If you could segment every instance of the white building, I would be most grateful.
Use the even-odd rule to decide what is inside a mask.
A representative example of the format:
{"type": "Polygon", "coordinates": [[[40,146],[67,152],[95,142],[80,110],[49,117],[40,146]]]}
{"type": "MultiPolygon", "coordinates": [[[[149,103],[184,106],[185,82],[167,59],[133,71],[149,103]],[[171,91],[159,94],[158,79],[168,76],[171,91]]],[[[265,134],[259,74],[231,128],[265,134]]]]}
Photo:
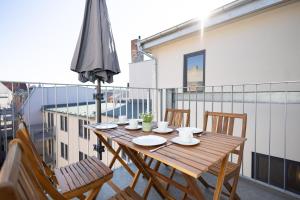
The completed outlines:
{"type": "Polygon", "coordinates": [[[42,109],[44,105],[67,104],[77,104],[77,102],[94,102],[93,94],[95,93],[95,89],[93,88],[78,86],[71,86],[65,85],[67,86],[58,86],[54,87],[44,86],[46,87],[41,86],[33,87],[30,92],[29,96],[23,105],[22,110],[22,114],[25,121],[30,125],[42,124],[43,118],[42,113],[42,109]]]}
{"type": "MultiPolygon", "coordinates": [[[[62,105],[48,106],[44,111],[44,118],[48,128],[53,128],[56,136],[55,140],[53,141],[53,145],[55,145],[52,149],[57,149],[57,152],[54,152],[54,156],[56,161],[56,167],[61,167],[69,164],[74,163],[88,156],[98,156],[95,147],[97,144],[97,136],[91,131],[87,129],[84,125],[96,123],[96,104],[88,104],[81,103],[79,106],[75,105],[71,106],[62,105]],[[55,148],[56,145],[58,148],[55,148]]],[[[117,109],[121,106],[124,106],[124,104],[115,103],[102,103],[102,122],[112,122],[116,118],[118,113],[116,113],[116,116],[112,116],[112,110],[117,109]]],[[[102,155],[101,160],[108,165],[111,159],[112,159],[112,155],[106,151],[102,155]]],[[[117,149],[117,144],[113,142],[113,147],[117,149]]],[[[121,154],[125,160],[126,158],[125,154],[121,154]]],[[[115,166],[116,167],[120,166],[119,165],[118,161],[115,166]]]]}
{"type": "MultiPolygon", "coordinates": [[[[296,81],[300,80],[300,1],[266,0],[249,1],[245,0],[239,0],[226,5],[216,10],[205,20],[194,19],[175,26],[148,37],[132,41],[132,61],[129,65],[130,87],[148,87],[161,89],[162,95],[168,96],[166,88],[173,88],[171,102],[162,100],[160,110],[162,117],[164,108],[172,106],[191,110],[191,125],[202,127],[202,113],[206,110],[243,113],[248,113],[247,141],[245,148],[243,168],[241,173],[246,176],[253,177],[254,165],[254,153],[263,164],[265,156],[273,162],[278,160],[278,168],[269,170],[271,184],[282,187],[284,174],[289,172],[294,179],[300,181],[300,155],[299,144],[300,138],[299,129],[300,105],[299,82],[270,84],[267,82],[296,81]],[[285,163],[292,163],[298,170],[291,172],[283,171],[291,167],[285,163]],[[143,55],[147,55],[152,59],[143,61],[143,55]],[[273,179],[277,179],[277,183],[272,183],[273,179]],[[243,85],[246,83],[254,83],[251,85],[243,85]],[[185,90],[181,88],[191,86],[185,90]]],[[[258,171],[265,175],[264,169],[270,166],[258,166],[258,171]]],[[[299,188],[295,182],[293,186],[295,191],[300,192],[299,188]]],[[[288,178],[286,184],[290,183],[288,178]]]]}

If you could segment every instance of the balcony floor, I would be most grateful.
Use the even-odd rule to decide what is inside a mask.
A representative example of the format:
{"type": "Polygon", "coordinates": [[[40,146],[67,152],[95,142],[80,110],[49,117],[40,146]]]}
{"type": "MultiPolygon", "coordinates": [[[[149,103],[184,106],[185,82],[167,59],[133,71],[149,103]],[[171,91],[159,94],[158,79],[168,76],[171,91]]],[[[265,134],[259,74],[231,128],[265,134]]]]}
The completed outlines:
{"type": "MultiPolygon", "coordinates": [[[[253,182],[244,178],[240,178],[238,186],[238,193],[242,200],[248,200],[258,199],[271,200],[288,200],[297,199],[297,198],[281,192],[273,189],[269,187],[253,182]]],[[[113,182],[121,188],[127,187],[131,183],[132,178],[123,167],[114,170],[113,182]]],[[[100,193],[98,195],[97,200],[103,200],[107,199],[113,195],[114,191],[106,183],[102,188],[100,193]]],[[[135,189],[139,194],[142,194],[145,187],[147,183],[146,179],[140,177],[139,181],[135,189]]],[[[213,195],[213,190],[204,188],[199,181],[199,186],[201,187],[202,191],[207,199],[212,199],[213,195]]],[[[147,199],[152,200],[157,200],[162,199],[155,190],[152,188],[147,199]]],[[[182,193],[175,188],[170,186],[170,191],[172,195],[178,199],[182,199],[182,193]]],[[[203,176],[210,184],[214,185],[216,178],[208,174],[204,174],[203,176]]],[[[169,170],[167,167],[161,166],[159,171],[164,174],[168,174],[169,170]]],[[[178,173],[173,176],[179,182],[184,183],[180,175],[178,173]]],[[[222,195],[220,199],[228,199],[228,197],[222,195]]]]}

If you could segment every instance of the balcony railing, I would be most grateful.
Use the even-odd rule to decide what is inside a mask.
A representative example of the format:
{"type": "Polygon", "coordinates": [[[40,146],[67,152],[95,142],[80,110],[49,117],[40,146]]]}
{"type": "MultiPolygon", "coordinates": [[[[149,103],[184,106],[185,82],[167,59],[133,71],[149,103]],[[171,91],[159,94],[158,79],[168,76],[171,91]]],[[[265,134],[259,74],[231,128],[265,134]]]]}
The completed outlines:
{"type": "MultiPolygon", "coordinates": [[[[298,145],[300,140],[299,130],[300,106],[300,81],[288,82],[261,83],[247,84],[211,86],[205,86],[190,88],[162,88],[164,89],[119,87],[102,86],[102,122],[109,122],[116,121],[119,115],[125,115],[129,118],[138,118],[141,113],[153,112],[155,120],[163,120],[165,108],[191,109],[191,126],[202,127],[204,111],[248,113],[247,140],[244,152],[243,164],[241,170],[241,176],[299,197],[300,191],[299,185],[300,181],[300,153],[298,145]]],[[[20,83],[23,87],[16,87],[16,82],[10,82],[11,86],[9,92],[1,94],[0,107],[0,118],[1,150],[3,156],[7,151],[7,143],[14,137],[20,117],[26,121],[30,131],[43,159],[54,167],[78,161],[80,155],[85,156],[98,155],[97,151],[102,152],[95,135],[85,128],[84,124],[95,122],[96,110],[94,96],[96,89],[96,85],[51,84],[53,83],[20,83]]],[[[106,150],[102,155],[102,159],[107,165],[112,157],[106,150]]],[[[126,159],[126,155],[121,152],[123,158],[126,159]]],[[[234,159],[234,155],[230,159],[234,159]]]]}

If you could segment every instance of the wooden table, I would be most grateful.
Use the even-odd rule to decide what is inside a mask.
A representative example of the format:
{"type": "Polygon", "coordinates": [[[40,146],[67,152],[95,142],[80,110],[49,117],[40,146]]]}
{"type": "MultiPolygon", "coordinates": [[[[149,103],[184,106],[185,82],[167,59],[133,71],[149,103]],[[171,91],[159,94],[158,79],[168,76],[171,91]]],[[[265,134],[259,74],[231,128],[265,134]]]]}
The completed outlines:
{"type": "Polygon", "coordinates": [[[112,167],[115,161],[119,160],[121,163],[133,177],[131,187],[135,187],[138,178],[141,173],[148,179],[148,185],[144,192],[144,196],[147,195],[152,185],[156,189],[161,196],[167,199],[174,199],[167,191],[162,182],[168,183],[183,191],[186,194],[193,196],[197,199],[204,199],[204,197],[196,182],[198,178],[201,178],[201,174],[209,170],[208,168],[221,161],[221,169],[218,178],[214,195],[214,199],[219,199],[223,184],[225,172],[229,154],[239,146],[245,142],[245,139],[223,134],[206,133],[201,136],[197,137],[200,141],[200,144],[193,146],[184,146],[172,144],[153,152],[148,151],[156,147],[149,148],[136,145],[130,141],[137,136],[148,135],[158,135],[168,139],[168,143],[170,143],[170,139],[177,136],[177,131],[167,134],[157,134],[153,132],[147,133],[140,130],[136,131],[129,131],[120,125],[118,128],[109,130],[99,130],[93,129],[96,134],[101,141],[114,156],[112,161],[108,167],[112,167]],[[187,183],[187,186],[180,184],[166,176],[159,173],[158,169],[161,162],[176,169],[181,172],[187,183]],[[134,173],[122,159],[119,155],[118,155],[121,149],[125,152],[136,166],[138,171],[134,173]],[[151,168],[143,158],[144,154],[145,155],[158,161],[153,169],[151,168]],[[112,138],[120,147],[115,151],[106,140],[105,137],[112,138]]]}

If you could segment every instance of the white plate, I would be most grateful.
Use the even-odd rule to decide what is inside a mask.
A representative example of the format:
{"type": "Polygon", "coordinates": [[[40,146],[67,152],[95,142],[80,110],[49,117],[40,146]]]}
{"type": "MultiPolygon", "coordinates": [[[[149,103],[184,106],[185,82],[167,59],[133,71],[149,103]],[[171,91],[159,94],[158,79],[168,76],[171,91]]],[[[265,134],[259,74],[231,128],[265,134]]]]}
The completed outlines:
{"type": "Polygon", "coordinates": [[[118,121],[115,123],[118,125],[124,125],[129,124],[129,121],[122,122],[118,121]]]}
{"type": "Polygon", "coordinates": [[[193,139],[189,142],[186,142],[181,139],[183,138],[178,137],[172,138],[171,142],[172,141],[174,143],[182,145],[190,146],[195,145],[201,142],[199,141],[201,140],[199,140],[195,138],[191,138],[193,139]]]}
{"type": "Polygon", "coordinates": [[[111,129],[118,127],[118,125],[117,124],[107,123],[101,123],[103,124],[96,125],[95,128],[100,130],[111,129]]]}
{"type": "Polygon", "coordinates": [[[125,129],[130,130],[138,130],[142,128],[142,127],[143,126],[139,125],[135,128],[133,128],[128,125],[129,126],[125,126],[125,129]]]}
{"type": "Polygon", "coordinates": [[[169,133],[173,131],[173,129],[171,128],[167,128],[163,130],[162,130],[158,128],[154,129],[153,128],[153,132],[160,133],[169,133]]]}
{"type": "Polygon", "coordinates": [[[204,130],[194,127],[181,127],[176,129],[178,132],[182,130],[189,129],[191,129],[193,131],[194,135],[195,133],[199,133],[203,131],[204,130]]]}
{"type": "Polygon", "coordinates": [[[159,136],[153,135],[146,135],[148,136],[143,136],[137,137],[133,139],[132,140],[133,143],[141,146],[155,146],[163,144],[167,142],[168,141],[164,138],[159,136]]]}

